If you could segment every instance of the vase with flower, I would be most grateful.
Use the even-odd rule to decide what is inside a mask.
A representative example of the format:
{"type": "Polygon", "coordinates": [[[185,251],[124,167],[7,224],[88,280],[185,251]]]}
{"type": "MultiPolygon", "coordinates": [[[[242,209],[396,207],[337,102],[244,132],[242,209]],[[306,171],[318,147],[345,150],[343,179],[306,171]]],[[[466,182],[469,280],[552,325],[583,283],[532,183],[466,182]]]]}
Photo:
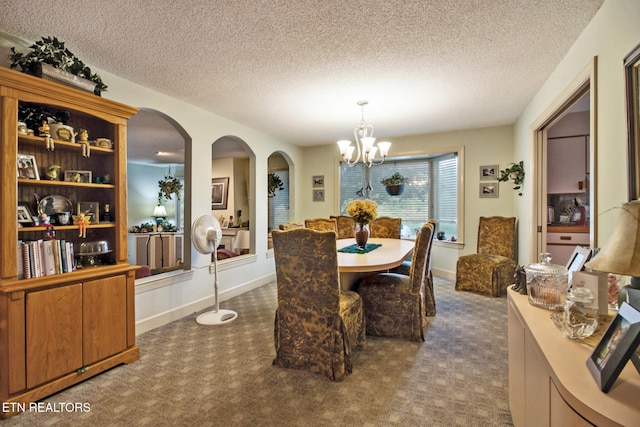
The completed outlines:
{"type": "Polygon", "coordinates": [[[358,247],[364,249],[369,237],[369,224],[377,215],[377,204],[373,201],[368,199],[358,200],[350,201],[347,207],[347,213],[353,218],[356,225],[354,235],[358,247]]]}

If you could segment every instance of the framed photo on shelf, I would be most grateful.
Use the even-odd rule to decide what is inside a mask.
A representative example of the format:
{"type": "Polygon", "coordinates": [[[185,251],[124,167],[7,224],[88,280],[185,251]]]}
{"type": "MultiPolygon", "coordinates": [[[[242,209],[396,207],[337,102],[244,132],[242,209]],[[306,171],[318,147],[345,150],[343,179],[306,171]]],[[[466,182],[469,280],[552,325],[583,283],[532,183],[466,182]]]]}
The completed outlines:
{"type": "Polygon", "coordinates": [[[490,182],[488,183],[481,183],[479,186],[479,194],[480,198],[499,198],[499,182],[490,182]]]}
{"type": "Polygon", "coordinates": [[[78,202],[77,211],[79,215],[80,211],[85,213],[85,216],[89,216],[90,223],[95,224],[99,224],[99,202],[78,202]]]}
{"type": "Polygon", "coordinates": [[[637,358],[638,348],[640,341],[640,312],[629,304],[623,302],[617,314],[607,328],[600,341],[587,361],[588,368],[602,391],[608,392],[625,366],[635,353],[637,358]]]}
{"type": "Polygon", "coordinates": [[[229,227],[229,219],[227,218],[222,219],[221,228],[226,229],[230,228],[229,227]]]}
{"type": "Polygon", "coordinates": [[[227,204],[229,181],[229,177],[224,177],[222,178],[212,178],[211,201],[211,210],[227,210],[227,204]]]}
{"type": "Polygon", "coordinates": [[[322,189],[315,189],[317,190],[313,190],[313,201],[316,202],[323,202],[325,198],[324,190],[322,189]]]}
{"type": "Polygon", "coordinates": [[[481,181],[484,180],[497,180],[497,175],[499,167],[499,165],[487,165],[483,166],[480,166],[480,175],[479,177],[481,181]]]}
{"type": "Polygon", "coordinates": [[[92,171],[70,170],[65,170],[64,175],[64,181],[69,182],[88,183],[92,183],[92,171]]]}
{"type": "Polygon", "coordinates": [[[34,221],[33,217],[34,215],[30,209],[28,204],[23,202],[19,202],[17,208],[17,215],[18,223],[25,225],[31,225],[34,221]]]}
{"type": "Polygon", "coordinates": [[[39,180],[40,179],[37,165],[35,157],[36,156],[23,154],[17,154],[17,164],[18,178],[39,180]]]}
{"type": "Polygon", "coordinates": [[[324,186],[324,175],[316,175],[318,176],[313,176],[313,188],[323,188],[324,186]]]}

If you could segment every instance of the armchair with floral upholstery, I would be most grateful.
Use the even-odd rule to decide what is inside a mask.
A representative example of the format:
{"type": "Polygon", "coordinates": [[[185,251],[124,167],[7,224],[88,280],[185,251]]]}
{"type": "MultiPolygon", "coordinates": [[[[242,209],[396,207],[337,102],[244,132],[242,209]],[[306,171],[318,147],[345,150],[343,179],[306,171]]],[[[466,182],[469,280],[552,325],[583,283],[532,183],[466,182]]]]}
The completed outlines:
{"type": "Polygon", "coordinates": [[[281,367],[300,369],[323,374],[339,382],[352,371],[352,351],[366,348],[366,330],[362,300],[356,292],[340,290],[335,231],[317,231],[304,228],[287,231],[276,231],[272,232],[276,272],[278,305],[275,318],[274,335],[276,354],[273,364],[281,367]]]}
{"type": "Polygon", "coordinates": [[[431,243],[434,230],[434,224],[427,223],[421,229],[418,234],[409,276],[395,273],[381,273],[367,277],[360,282],[357,291],[362,298],[365,312],[367,334],[377,336],[404,338],[416,341],[424,341],[427,322],[425,312],[425,292],[424,288],[427,256],[431,243]]]}
{"type": "Polygon", "coordinates": [[[498,297],[506,294],[506,288],[514,282],[514,276],[517,265],[515,256],[516,217],[509,217],[494,216],[490,217],[480,217],[477,242],[477,253],[458,257],[456,269],[456,280],[455,289],[459,291],[468,291],[492,297],[498,297]]]}

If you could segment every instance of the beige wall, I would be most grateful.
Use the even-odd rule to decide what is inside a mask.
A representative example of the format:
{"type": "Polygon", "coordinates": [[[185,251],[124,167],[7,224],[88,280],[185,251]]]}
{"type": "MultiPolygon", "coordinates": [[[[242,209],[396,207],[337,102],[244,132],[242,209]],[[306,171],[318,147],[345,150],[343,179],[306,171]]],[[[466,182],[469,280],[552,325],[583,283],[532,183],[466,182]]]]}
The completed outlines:
{"type": "MultiPolygon", "coordinates": [[[[481,165],[492,165],[497,164],[502,168],[507,167],[508,163],[522,160],[513,157],[513,130],[511,126],[465,130],[432,134],[387,138],[393,143],[390,156],[402,156],[454,151],[464,148],[464,234],[462,234],[464,245],[450,244],[438,242],[433,251],[433,268],[442,274],[454,275],[457,256],[475,252],[478,222],[480,216],[488,216],[495,215],[514,216],[514,198],[518,197],[508,183],[500,183],[499,198],[479,198],[479,169],[481,165]]],[[[305,149],[303,159],[305,166],[299,183],[299,188],[302,194],[302,209],[296,220],[301,221],[306,218],[332,215],[337,213],[338,177],[338,166],[340,158],[337,144],[330,144],[305,149]],[[312,177],[316,175],[325,175],[325,202],[312,202],[312,177]]]]}
{"type": "MultiPolygon", "coordinates": [[[[515,152],[517,157],[532,158],[534,153],[533,126],[560,104],[576,80],[597,56],[597,90],[595,94],[597,101],[595,170],[593,174],[596,184],[595,212],[591,215],[597,222],[596,246],[602,246],[611,232],[615,219],[615,209],[627,200],[626,152],[627,148],[623,62],[624,58],[640,41],[640,3],[636,0],[607,0],[596,15],[520,117],[515,126],[515,152]]],[[[521,256],[521,264],[535,261],[534,247],[535,231],[533,217],[533,200],[531,192],[534,180],[529,178],[525,183],[526,191],[522,200],[517,200],[516,210],[521,226],[519,230],[519,248],[521,254],[529,253],[528,259],[521,256]]],[[[531,177],[532,167],[531,163],[525,165],[527,175],[531,177]]]]}

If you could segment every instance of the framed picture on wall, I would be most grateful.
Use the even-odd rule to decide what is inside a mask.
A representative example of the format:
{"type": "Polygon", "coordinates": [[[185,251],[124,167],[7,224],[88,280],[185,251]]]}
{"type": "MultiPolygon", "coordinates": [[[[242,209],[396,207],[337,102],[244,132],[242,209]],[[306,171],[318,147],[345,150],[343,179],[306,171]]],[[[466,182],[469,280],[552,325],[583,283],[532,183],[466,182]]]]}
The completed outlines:
{"type": "Polygon", "coordinates": [[[486,165],[484,166],[480,166],[480,177],[479,175],[480,180],[497,180],[497,175],[499,167],[499,165],[486,165]]]}
{"type": "Polygon", "coordinates": [[[324,190],[318,189],[314,190],[313,191],[313,201],[316,202],[323,202],[325,197],[324,196],[324,190]]]}
{"type": "Polygon", "coordinates": [[[211,210],[226,210],[227,208],[228,189],[229,183],[229,177],[224,177],[220,178],[212,178],[211,203],[211,210]]]}
{"type": "Polygon", "coordinates": [[[479,194],[480,198],[499,198],[499,182],[488,182],[486,183],[481,183],[479,186],[479,194]]]}
{"type": "Polygon", "coordinates": [[[313,176],[313,187],[316,188],[323,188],[324,186],[324,175],[316,175],[318,176],[313,176]]]}

